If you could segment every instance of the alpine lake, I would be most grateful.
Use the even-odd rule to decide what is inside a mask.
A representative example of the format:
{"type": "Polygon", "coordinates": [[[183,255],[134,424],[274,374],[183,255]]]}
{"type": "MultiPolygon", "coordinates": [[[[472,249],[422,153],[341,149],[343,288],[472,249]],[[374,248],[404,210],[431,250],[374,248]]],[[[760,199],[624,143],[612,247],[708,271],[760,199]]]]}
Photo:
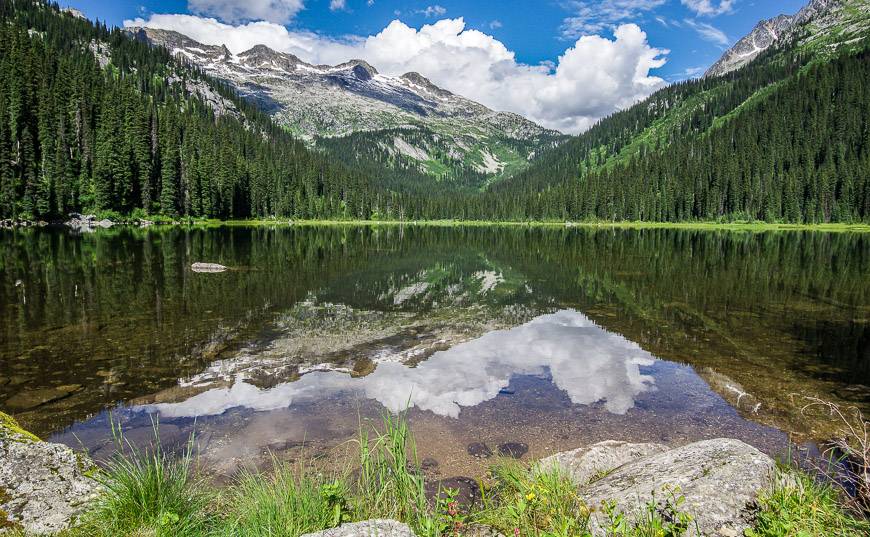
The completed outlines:
{"type": "Polygon", "coordinates": [[[406,412],[425,471],[432,477],[479,476],[498,454],[530,460],[608,439],[682,444],[706,438],[737,437],[774,456],[815,448],[836,433],[830,416],[805,409],[811,396],[870,412],[870,234],[808,231],[738,231],[575,227],[263,226],[117,228],[79,234],[60,228],[0,230],[0,409],[43,438],[86,451],[103,461],[119,450],[116,430],[122,429],[125,442],[143,449],[158,442],[167,450],[183,450],[192,437],[198,460],[217,479],[232,477],[241,467],[266,467],[273,459],[342,461],[361,427],[377,426],[384,413],[406,412]],[[190,268],[198,261],[228,266],[225,272],[199,273],[190,268]]]}

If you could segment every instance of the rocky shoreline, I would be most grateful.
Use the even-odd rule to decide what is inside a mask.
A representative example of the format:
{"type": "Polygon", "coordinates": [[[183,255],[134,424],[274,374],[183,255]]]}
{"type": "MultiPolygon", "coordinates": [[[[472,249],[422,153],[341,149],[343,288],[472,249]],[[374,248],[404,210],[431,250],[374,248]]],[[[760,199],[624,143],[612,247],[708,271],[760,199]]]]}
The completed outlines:
{"type": "MultiPolygon", "coordinates": [[[[752,526],[758,494],[774,486],[775,461],[753,447],[734,439],[711,439],[673,448],[658,444],[635,444],[617,441],[607,441],[550,456],[535,464],[532,471],[545,472],[556,469],[570,478],[589,506],[607,505],[622,511],[629,520],[644,516],[652,499],[663,510],[678,496],[685,499],[680,509],[694,519],[688,534],[728,537],[741,535],[752,526]]],[[[1,414],[0,441],[0,528],[22,528],[33,534],[51,534],[69,527],[97,496],[101,486],[94,477],[98,471],[91,460],[63,445],[41,441],[19,427],[11,417],[1,414]]],[[[345,525],[310,535],[318,537],[366,536],[376,531],[378,535],[414,536],[409,527],[396,521],[374,520],[345,525]]],[[[593,534],[603,533],[607,523],[605,509],[592,509],[590,524],[593,534]]],[[[471,535],[499,535],[478,529],[471,535]]]]}
{"type": "MultiPolygon", "coordinates": [[[[107,229],[117,225],[145,227],[155,224],[149,219],[131,217],[118,219],[100,218],[93,214],[70,213],[66,220],[47,221],[39,220],[15,219],[4,219],[0,220],[0,229],[10,229],[34,227],[59,226],[65,226],[78,233],[85,233],[94,231],[97,229],[107,229]]],[[[180,222],[173,222],[174,225],[180,222]]]]}

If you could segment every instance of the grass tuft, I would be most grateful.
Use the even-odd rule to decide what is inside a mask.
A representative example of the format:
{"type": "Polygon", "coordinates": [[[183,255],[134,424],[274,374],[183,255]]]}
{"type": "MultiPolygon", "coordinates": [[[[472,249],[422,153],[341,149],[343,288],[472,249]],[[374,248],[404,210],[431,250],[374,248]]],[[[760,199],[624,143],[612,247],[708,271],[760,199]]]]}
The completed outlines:
{"type": "Polygon", "coordinates": [[[800,471],[781,470],[773,489],[760,495],[759,500],[760,511],[754,528],[747,532],[747,537],[825,537],[829,536],[856,537],[870,535],[870,523],[856,517],[842,508],[838,491],[828,484],[818,482],[810,476],[800,471]]]}
{"type": "Polygon", "coordinates": [[[205,535],[212,518],[208,508],[214,495],[193,475],[192,438],[182,456],[167,455],[160,447],[158,430],[155,423],[156,446],[143,451],[124,441],[122,436],[117,435],[118,453],[96,478],[103,486],[103,491],[93,508],[83,517],[79,533],[96,537],[106,536],[137,535],[159,537],[175,536],[180,537],[205,535]]]}
{"type": "Polygon", "coordinates": [[[224,515],[216,535],[256,537],[296,537],[303,534],[337,526],[351,519],[348,503],[349,491],[344,478],[327,479],[321,474],[308,472],[304,464],[293,466],[274,460],[274,471],[267,475],[259,473],[245,472],[228,491],[222,502],[224,515]]]}

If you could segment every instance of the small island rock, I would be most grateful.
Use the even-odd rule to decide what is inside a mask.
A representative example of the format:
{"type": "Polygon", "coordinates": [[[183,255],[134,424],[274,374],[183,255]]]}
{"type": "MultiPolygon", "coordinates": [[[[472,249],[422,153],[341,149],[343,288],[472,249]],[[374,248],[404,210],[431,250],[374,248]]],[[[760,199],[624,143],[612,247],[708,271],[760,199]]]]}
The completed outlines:
{"type": "Polygon", "coordinates": [[[228,270],[228,267],[219,264],[213,263],[206,263],[196,262],[191,267],[192,271],[198,273],[219,273],[228,270]]]}

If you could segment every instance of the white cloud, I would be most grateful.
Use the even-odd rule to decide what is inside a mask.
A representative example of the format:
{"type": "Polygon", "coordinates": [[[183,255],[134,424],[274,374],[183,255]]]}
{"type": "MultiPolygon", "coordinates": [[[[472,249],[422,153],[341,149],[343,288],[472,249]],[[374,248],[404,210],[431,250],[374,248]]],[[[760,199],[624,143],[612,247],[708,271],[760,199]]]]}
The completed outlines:
{"type": "Polygon", "coordinates": [[[682,4],[697,14],[705,16],[716,16],[731,12],[736,0],[720,0],[718,3],[714,0],[681,0],[682,4]]]}
{"type": "Polygon", "coordinates": [[[710,24],[686,19],[684,22],[691,28],[697,32],[703,39],[723,47],[728,45],[730,41],[726,34],[724,32],[710,24]]]}
{"type": "Polygon", "coordinates": [[[447,9],[439,5],[434,5],[426,7],[426,8],[417,12],[429,17],[441,17],[447,13],[447,9]]]}
{"type": "Polygon", "coordinates": [[[232,0],[188,0],[188,9],[193,13],[206,16],[215,17],[226,22],[235,23],[244,21],[259,20],[277,23],[289,23],[297,13],[304,8],[303,0],[246,0],[242,1],[232,0]]]}
{"type": "Polygon", "coordinates": [[[371,374],[358,379],[339,372],[317,372],[304,375],[299,380],[264,389],[245,382],[242,375],[229,387],[214,388],[177,403],[165,403],[137,407],[169,417],[188,417],[218,415],[231,408],[242,407],[263,411],[286,408],[295,403],[318,400],[327,395],[354,392],[379,402],[394,413],[413,406],[443,416],[458,417],[463,407],[471,407],[496,397],[515,375],[550,376],[555,386],[564,391],[573,404],[586,405],[602,402],[605,409],[613,414],[624,414],[634,407],[635,401],[641,395],[655,390],[655,379],[640,369],[655,364],[655,358],[636,344],[617,334],[607,332],[576,311],[567,310],[546,315],[514,329],[491,332],[480,338],[437,353],[415,367],[395,362],[381,362],[371,374]]]}
{"type": "Polygon", "coordinates": [[[644,14],[664,4],[667,0],[569,0],[562,5],[573,14],[564,19],[561,29],[562,36],[567,39],[575,39],[583,35],[597,34],[610,29],[623,22],[637,22],[644,14]]]}
{"type": "Polygon", "coordinates": [[[330,3],[330,10],[332,11],[345,10],[346,8],[346,0],[331,0],[330,3]]]}
{"type": "Polygon", "coordinates": [[[503,27],[503,23],[499,20],[495,20],[491,21],[487,26],[491,29],[498,29],[503,27]]]}
{"type": "Polygon", "coordinates": [[[527,65],[517,61],[514,53],[493,37],[478,30],[467,29],[463,18],[441,20],[415,29],[396,19],[375,36],[335,39],[266,22],[255,22],[233,26],[215,20],[185,15],[153,15],[147,20],[124,21],[126,25],[142,25],[179,31],[200,42],[215,45],[226,44],[231,51],[238,53],[260,44],[299,56],[303,60],[317,64],[335,64],[355,58],[364,59],[387,75],[400,75],[410,71],[419,72],[438,85],[498,110],[515,112],[551,128],[573,133],[586,129],[603,116],[630,105],[665,85],[665,81],[649,72],[664,65],[668,51],[652,47],[641,29],[632,23],[619,26],[611,37],[583,36],[560,56],[556,64],[527,65]]]}

